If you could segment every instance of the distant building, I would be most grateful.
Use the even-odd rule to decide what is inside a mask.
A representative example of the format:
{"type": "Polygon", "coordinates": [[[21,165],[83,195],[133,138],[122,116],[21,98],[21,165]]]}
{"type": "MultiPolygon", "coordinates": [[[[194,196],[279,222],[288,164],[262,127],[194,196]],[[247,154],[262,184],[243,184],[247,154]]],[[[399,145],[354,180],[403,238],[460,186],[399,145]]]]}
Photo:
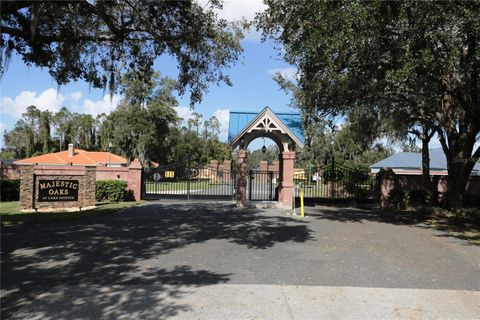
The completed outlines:
{"type": "Polygon", "coordinates": [[[90,165],[114,167],[123,167],[127,166],[127,159],[109,152],[86,151],[84,150],[74,148],[73,144],[69,144],[68,150],[41,155],[12,162],[16,165],[28,164],[39,165],[90,165]]]}
{"type": "MultiPolygon", "coordinates": [[[[399,152],[370,166],[372,173],[377,173],[382,168],[391,168],[396,174],[417,175],[422,175],[422,153],[406,152],[399,152]]],[[[448,171],[446,158],[442,148],[429,149],[430,165],[430,175],[448,175],[448,171]]],[[[471,175],[480,175],[480,163],[476,163],[472,171],[471,175]]]]}

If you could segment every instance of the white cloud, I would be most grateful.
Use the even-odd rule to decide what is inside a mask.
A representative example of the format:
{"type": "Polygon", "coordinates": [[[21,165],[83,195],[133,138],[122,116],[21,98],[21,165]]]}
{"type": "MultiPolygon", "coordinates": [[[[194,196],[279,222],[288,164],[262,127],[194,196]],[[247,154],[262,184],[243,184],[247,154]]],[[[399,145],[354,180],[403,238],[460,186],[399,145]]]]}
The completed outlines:
{"type": "Polygon", "coordinates": [[[177,113],[177,115],[183,119],[184,125],[186,125],[187,121],[187,120],[191,118],[194,111],[195,110],[192,110],[188,107],[184,107],[180,106],[178,107],[174,107],[174,108],[177,113]]]}
{"type": "Polygon", "coordinates": [[[110,98],[110,95],[105,95],[102,100],[97,101],[93,101],[89,99],[84,99],[83,107],[82,111],[85,113],[90,114],[94,117],[102,113],[108,114],[116,108],[121,100],[121,95],[114,94],[112,98],[110,98]]]}
{"type": "MultiPolygon", "coordinates": [[[[211,116],[215,116],[219,120],[220,126],[220,132],[219,139],[223,141],[227,141],[228,135],[229,116],[230,112],[229,109],[216,109],[211,116]]],[[[179,106],[174,108],[176,111],[178,116],[183,119],[182,125],[187,127],[187,122],[192,116],[193,112],[199,112],[199,110],[192,110],[187,107],[183,107],[179,106]]],[[[211,117],[204,114],[201,114],[203,115],[202,121],[208,120],[211,117]]]]}
{"type": "Polygon", "coordinates": [[[0,103],[1,113],[12,115],[16,119],[20,119],[22,115],[26,110],[28,106],[35,105],[40,111],[49,110],[53,112],[57,112],[60,109],[61,105],[66,98],[55,89],[50,88],[37,95],[36,91],[22,91],[19,95],[14,98],[8,97],[1,97],[0,103]]]}
{"type": "MultiPolygon", "coordinates": [[[[264,11],[267,7],[262,0],[227,0],[223,2],[223,7],[220,11],[219,9],[214,10],[219,17],[231,22],[240,20],[244,18],[245,19],[251,21],[255,18],[256,13],[264,11]]],[[[261,33],[256,31],[254,27],[246,32],[245,39],[258,42],[261,38],[261,33]]],[[[209,0],[196,0],[202,7],[209,5],[209,0]]]]}
{"type": "Polygon", "coordinates": [[[230,113],[229,109],[218,109],[212,114],[219,120],[220,124],[220,132],[219,139],[223,141],[227,141],[228,135],[229,119],[230,113]]]}
{"type": "Polygon", "coordinates": [[[287,67],[285,68],[281,68],[269,69],[268,72],[272,77],[278,73],[280,74],[286,79],[291,81],[295,81],[297,78],[297,68],[293,67],[287,67]]]}
{"type": "Polygon", "coordinates": [[[69,97],[73,104],[75,105],[79,102],[82,97],[82,93],[80,91],[76,91],[74,92],[70,94],[69,93],[69,97]]]}

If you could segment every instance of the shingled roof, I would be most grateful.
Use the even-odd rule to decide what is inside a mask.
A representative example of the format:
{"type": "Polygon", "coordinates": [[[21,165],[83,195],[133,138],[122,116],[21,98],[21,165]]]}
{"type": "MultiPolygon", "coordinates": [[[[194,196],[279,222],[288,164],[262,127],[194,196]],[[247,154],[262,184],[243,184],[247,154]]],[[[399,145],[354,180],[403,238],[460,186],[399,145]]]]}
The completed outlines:
{"type": "MultiPolygon", "coordinates": [[[[371,169],[389,168],[396,169],[416,169],[421,170],[422,164],[422,157],[421,153],[407,152],[399,152],[388,157],[370,166],[371,169]]],[[[430,170],[438,170],[447,171],[447,163],[445,155],[442,148],[435,148],[429,150],[430,160],[430,170]]],[[[476,163],[473,170],[472,174],[480,174],[480,164],[476,163]]]]}
{"type": "Polygon", "coordinates": [[[54,153],[50,153],[20,160],[15,161],[14,164],[20,165],[25,164],[54,165],[98,165],[109,164],[117,166],[127,164],[127,159],[109,152],[86,151],[81,149],[73,149],[73,156],[69,156],[69,151],[67,150],[54,153]]]}

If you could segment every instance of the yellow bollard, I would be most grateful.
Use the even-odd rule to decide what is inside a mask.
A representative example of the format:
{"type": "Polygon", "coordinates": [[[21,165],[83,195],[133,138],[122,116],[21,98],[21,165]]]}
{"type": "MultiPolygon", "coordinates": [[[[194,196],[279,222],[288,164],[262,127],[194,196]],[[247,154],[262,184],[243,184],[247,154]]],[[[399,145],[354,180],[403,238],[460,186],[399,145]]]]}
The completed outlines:
{"type": "Polygon", "coordinates": [[[300,191],[300,208],[302,220],[304,217],[304,191],[303,186],[301,186],[300,191]]]}

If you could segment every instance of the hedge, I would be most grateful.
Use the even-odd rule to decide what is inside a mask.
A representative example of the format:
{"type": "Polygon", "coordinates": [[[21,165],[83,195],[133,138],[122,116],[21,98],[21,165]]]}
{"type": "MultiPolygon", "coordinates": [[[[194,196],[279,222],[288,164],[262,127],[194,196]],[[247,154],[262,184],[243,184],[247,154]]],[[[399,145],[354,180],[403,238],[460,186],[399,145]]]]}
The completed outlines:
{"type": "Polygon", "coordinates": [[[122,180],[97,180],[96,183],[96,201],[105,201],[107,200],[112,201],[116,201],[125,200],[128,194],[127,187],[127,182],[122,180]]]}
{"type": "Polygon", "coordinates": [[[18,180],[0,180],[0,201],[17,201],[19,200],[19,196],[20,180],[16,179],[18,180]]]}

